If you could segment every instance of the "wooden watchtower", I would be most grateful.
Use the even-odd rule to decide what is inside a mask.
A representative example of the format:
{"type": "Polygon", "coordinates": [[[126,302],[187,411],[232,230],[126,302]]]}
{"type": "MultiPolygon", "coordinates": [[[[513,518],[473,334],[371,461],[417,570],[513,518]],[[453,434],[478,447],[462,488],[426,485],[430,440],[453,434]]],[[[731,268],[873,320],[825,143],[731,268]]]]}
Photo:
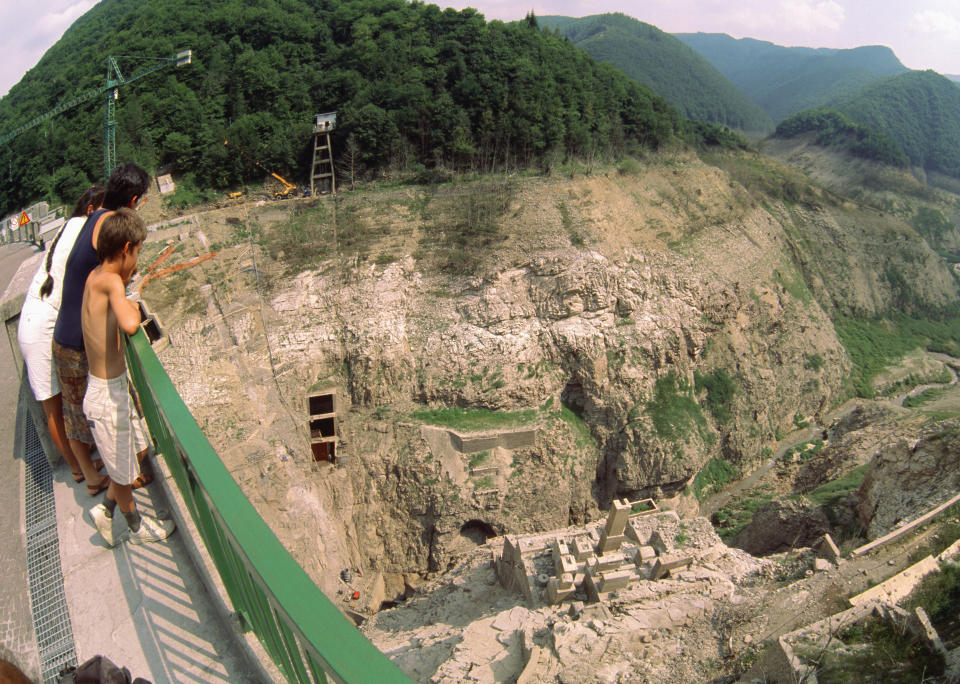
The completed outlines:
{"type": "Polygon", "coordinates": [[[335,192],[335,180],[330,133],[335,129],[336,112],[329,112],[316,115],[314,129],[314,146],[311,176],[311,196],[335,192]]]}

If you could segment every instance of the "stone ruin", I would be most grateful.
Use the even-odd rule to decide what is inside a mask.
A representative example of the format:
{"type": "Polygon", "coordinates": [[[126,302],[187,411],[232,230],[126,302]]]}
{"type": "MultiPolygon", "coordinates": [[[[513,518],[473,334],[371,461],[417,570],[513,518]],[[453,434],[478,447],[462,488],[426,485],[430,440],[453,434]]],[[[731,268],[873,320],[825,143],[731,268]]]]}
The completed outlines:
{"type": "Polygon", "coordinates": [[[494,565],[501,585],[508,590],[521,593],[532,606],[540,603],[557,604],[580,593],[591,602],[600,602],[611,592],[628,587],[638,580],[657,580],[684,569],[692,563],[693,557],[680,553],[668,553],[668,547],[657,530],[641,523],[642,519],[662,513],[652,498],[639,501],[614,500],[602,530],[580,530],[564,534],[522,538],[510,535],[504,538],[502,553],[494,552],[494,565]]]}

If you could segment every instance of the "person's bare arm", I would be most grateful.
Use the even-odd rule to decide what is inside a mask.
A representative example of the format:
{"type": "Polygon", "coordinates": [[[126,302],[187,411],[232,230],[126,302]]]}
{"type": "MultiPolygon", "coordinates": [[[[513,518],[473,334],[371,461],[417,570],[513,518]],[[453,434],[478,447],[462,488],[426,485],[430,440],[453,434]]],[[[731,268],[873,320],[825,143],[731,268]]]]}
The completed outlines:
{"type": "Polygon", "coordinates": [[[125,291],[122,280],[118,277],[110,279],[108,295],[110,305],[117,319],[119,329],[129,335],[133,335],[137,330],[141,321],[139,306],[134,302],[126,298],[125,291]]]}

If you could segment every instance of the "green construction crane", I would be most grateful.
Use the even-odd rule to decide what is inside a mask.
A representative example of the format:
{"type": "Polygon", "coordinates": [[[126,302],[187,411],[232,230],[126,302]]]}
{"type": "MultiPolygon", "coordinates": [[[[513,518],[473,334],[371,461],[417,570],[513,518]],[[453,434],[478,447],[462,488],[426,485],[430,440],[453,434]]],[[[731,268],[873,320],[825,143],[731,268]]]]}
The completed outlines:
{"type": "MultiPolygon", "coordinates": [[[[90,89],[72,99],[33,119],[0,137],[0,145],[5,144],[22,133],[42,123],[52,117],[101,95],[105,95],[104,150],[103,156],[105,180],[108,179],[116,163],[116,144],[115,139],[116,117],[116,102],[118,98],[120,86],[126,85],[158,70],[174,65],[180,67],[191,63],[192,51],[188,49],[178,52],[175,56],[164,58],[154,58],[158,63],[144,69],[125,79],[116,60],[120,58],[132,58],[123,56],[108,56],[107,62],[106,85],[90,89]]],[[[134,57],[131,59],[152,59],[150,58],[134,57]]]]}

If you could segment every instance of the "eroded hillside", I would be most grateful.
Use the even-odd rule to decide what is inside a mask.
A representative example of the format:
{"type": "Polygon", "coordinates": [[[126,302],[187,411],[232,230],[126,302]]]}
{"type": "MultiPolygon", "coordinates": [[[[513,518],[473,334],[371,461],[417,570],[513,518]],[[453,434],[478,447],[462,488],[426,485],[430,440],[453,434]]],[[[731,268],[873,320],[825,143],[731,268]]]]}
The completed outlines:
{"type": "Polygon", "coordinates": [[[957,299],[957,285],[945,263],[900,219],[836,199],[784,166],[747,154],[710,167],[691,155],[664,155],[621,168],[566,177],[514,178],[422,188],[388,188],[300,203],[233,204],[166,231],[141,260],[146,265],[168,240],[182,240],[181,260],[217,249],[209,262],[148,284],[143,297],[159,312],[172,342],[160,358],[225,463],[280,537],[328,595],[340,590],[342,567],[383,574],[386,599],[399,595],[425,575],[446,569],[462,550],[492,534],[542,531],[597,520],[613,497],[653,497],[685,513],[697,513],[690,481],[711,460],[723,459],[745,473],[755,468],[779,436],[805,417],[820,417],[849,396],[850,363],[824,308],[869,311],[887,309],[898,296],[897,282],[883,273],[910,273],[916,297],[933,305],[957,299]],[[337,394],[337,463],[313,462],[305,398],[327,388],[337,394]],[[478,430],[527,434],[472,446],[457,435],[478,430]]]}

